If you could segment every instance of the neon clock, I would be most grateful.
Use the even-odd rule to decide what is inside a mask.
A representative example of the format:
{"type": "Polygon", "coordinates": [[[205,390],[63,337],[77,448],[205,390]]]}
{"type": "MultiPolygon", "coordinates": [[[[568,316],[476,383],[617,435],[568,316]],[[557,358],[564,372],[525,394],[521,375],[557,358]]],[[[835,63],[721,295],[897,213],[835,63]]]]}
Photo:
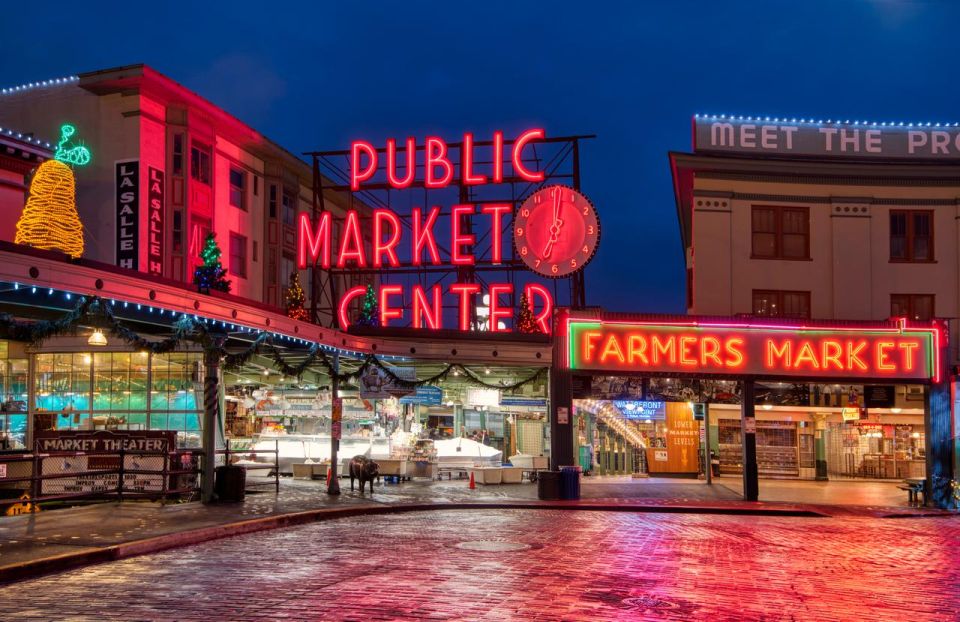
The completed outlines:
{"type": "Polygon", "coordinates": [[[520,207],[514,217],[514,244],[517,255],[534,272],[550,278],[561,278],[581,270],[592,258],[598,246],[600,234],[599,220],[592,204],[584,195],[569,187],[560,185],[551,185],[541,189],[526,199],[520,207]]]}

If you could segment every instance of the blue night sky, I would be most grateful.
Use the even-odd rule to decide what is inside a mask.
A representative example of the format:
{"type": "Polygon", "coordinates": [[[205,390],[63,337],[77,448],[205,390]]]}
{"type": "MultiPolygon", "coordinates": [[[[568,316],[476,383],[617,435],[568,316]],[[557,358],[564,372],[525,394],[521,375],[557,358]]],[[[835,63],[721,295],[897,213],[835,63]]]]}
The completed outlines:
{"type": "Polygon", "coordinates": [[[467,129],[482,137],[501,127],[509,135],[533,125],[543,126],[549,135],[598,134],[582,151],[583,190],[596,204],[604,227],[601,248],[587,272],[588,302],[616,310],[683,313],[684,273],[666,151],[690,149],[690,117],[697,112],[954,122],[960,120],[960,82],[952,68],[960,53],[960,2],[863,0],[722,2],[485,2],[421,2],[199,3],[190,11],[185,3],[79,3],[23,2],[6,18],[0,80],[4,86],[139,62],[148,64],[204,96],[294,152],[346,148],[358,136],[381,144],[386,137],[435,133],[454,141],[467,129]],[[275,6],[281,15],[265,14],[275,6]]]}

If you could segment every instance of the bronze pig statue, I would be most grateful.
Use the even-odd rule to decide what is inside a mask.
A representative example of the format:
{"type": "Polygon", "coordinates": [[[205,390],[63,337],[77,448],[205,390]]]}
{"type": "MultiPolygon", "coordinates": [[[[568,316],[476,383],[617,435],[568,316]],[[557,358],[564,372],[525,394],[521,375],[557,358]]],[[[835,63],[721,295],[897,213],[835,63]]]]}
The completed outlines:
{"type": "Polygon", "coordinates": [[[379,478],[379,465],[371,459],[362,455],[357,455],[351,461],[349,467],[349,474],[352,492],[354,489],[354,480],[358,479],[360,483],[360,492],[363,494],[365,483],[369,481],[371,495],[373,492],[373,484],[374,480],[379,478]]]}

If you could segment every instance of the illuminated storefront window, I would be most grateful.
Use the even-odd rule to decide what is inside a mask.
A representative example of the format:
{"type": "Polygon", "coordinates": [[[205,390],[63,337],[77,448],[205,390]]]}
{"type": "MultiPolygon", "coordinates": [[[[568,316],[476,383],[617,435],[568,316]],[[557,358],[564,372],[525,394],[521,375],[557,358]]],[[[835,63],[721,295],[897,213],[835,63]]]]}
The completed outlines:
{"type": "Polygon", "coordinates": [[[36,430],[61,429],[157,429],[178,431],[180,446],[200,446],[200,409],[202,405],[200,377],[201,353],[183,352],[153,355],[146,352],[81,352],[77,353],[43,353],[35,355],[34,400],[36,430]]]}
{"type": "Polygon", "coordinates": [[[3,398],[0,402],[0,449],[20,449],[24,447],[27,428],[27,385],[28,363],[26,358],[11,358],[8,342],[0,341],[0,394],[3,398]]]}
{"type": "Polygon", "coordinates": [[[200,426],[202,402],[202,387],[200,366],[202,354],[198,353],[172,353],[153,356],[151,387],[150,429],[178,430],[180,446],[200,446],[200,426]]]}

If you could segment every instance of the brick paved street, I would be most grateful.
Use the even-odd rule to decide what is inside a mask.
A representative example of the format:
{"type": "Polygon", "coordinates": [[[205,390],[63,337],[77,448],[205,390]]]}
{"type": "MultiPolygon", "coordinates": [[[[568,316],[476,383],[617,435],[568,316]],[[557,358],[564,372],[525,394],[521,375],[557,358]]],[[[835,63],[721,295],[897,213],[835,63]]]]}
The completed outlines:
{"type": "Polygon", "coordinates": [[[452,510],[388,516],[357,517],[230,538],[192,547],[81,569],[0,588],[0,620],[411,620],[860,620],[888,621],[955,620],[960,616],[960,520],[952,517],[899,519],[855,518],[790,518],[537,510],[452,510]]]}
{"type": "MultiPolygon", "coordinates": [[[[244,503],[206,506],[196,503],[161,505],[154,503],[112,503],[58,510],[0,519],[0,577],[23,578],[16,568],[21,564],[37,562],[57,556],[85,556],[110,547],[152,538],[178,538],[177,534],[227,526],[232,523],[278,517],[291,513],[422,504],[477,503],[536,503],[536,485],[479,486],[472,491],[464,480],[433,482],[419,480],[398,485],[378,484],[373,494],[350,493],[348,483],[340,497],[326,496],[324,482],[284,479],[279,496],[270,491],[249,495],[244,503]]],[[[622,507],[647,508],[684,507],[695,512],[710,508],[732,511],[808,510],[831,516],[876,516],[916,514],[920,509],[891,506],[906,499],[893,483],[863,482],[762,482],[761,499],[771,497],[777,501],[766,505],[740,502],[739,482],[729,477],[710,487],[691,480],[610,478],[585,478],[582,489],[584,503],[622,507]]],[[[227,532],[187,540],[192,544],[227,532]]],[[[923,513],[938,513],[927,508],[923,513]]]]}

